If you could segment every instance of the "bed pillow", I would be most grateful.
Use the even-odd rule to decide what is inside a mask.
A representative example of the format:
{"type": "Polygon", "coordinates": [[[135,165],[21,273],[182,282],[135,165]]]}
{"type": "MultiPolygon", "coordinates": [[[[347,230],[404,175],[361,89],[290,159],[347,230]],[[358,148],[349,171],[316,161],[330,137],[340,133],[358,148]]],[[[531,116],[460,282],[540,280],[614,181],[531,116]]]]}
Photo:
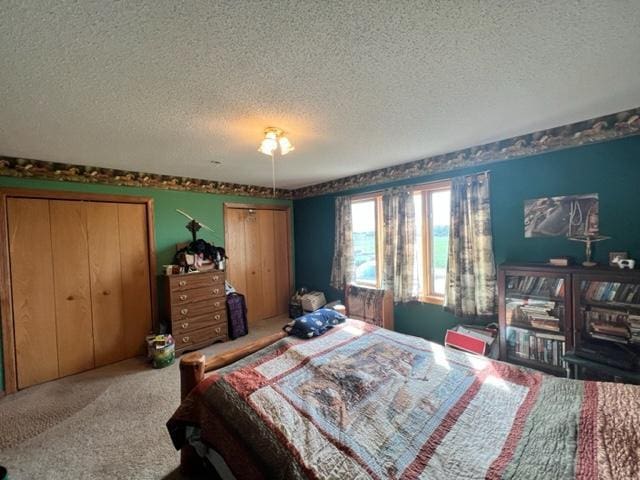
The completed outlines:
{"type": "Polygon", "coordinates": [[[288,334],[301,338],[306,339],[324,334],[328,329],[345,321],[346,316],[332,309],[323,308],[299,317],[288,324],[283,328],[288,334]]]}

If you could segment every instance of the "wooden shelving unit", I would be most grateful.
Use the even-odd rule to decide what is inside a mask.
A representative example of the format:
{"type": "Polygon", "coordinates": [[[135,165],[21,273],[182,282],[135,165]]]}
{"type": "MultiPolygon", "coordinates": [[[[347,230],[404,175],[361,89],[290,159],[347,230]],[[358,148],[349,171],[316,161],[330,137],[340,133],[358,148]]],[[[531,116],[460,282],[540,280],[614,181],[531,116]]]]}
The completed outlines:
{"type": "Polygon", "coordinates": [[[498,281],[499,286],[500,350],[502,360],[557,375],[564,375],[567,369],[561,357],[572,347],[571,301],[570,274],[565,268],[537,265],[502,265],[499,269],[498,281]]]}
{"type": "Polygon", "coordinates": [[[500,266],[498,278],[499,286],[500,347],[502,360],[559,375],[567,373],[576,378],[620,381],[628,381],[640,374],[640,368],[637,361],[623,365],[625,359],[640,358],[640,272],[609,267],[586,268],[581,266],[559,267],[543,264],[505,264],[500,266]],[[597,360],[585,360],[575,355],[575,350],[588,349],[599,354],[597,360]],[[627,371],[628,375],[613,374],[613,372],[627,371]],[[559,293],[559,281],[564,285],[559,293]],[[558,361],[558,351],[563,353],[558,361]]]}

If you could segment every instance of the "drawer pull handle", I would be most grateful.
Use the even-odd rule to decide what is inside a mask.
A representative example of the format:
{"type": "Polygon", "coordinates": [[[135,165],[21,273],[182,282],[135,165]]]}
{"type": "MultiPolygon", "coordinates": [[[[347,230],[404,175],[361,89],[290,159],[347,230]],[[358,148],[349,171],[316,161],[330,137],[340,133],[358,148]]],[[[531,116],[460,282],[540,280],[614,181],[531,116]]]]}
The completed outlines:
{"type": "Polygon", "coordinates": [[[187,322],[183,322],[181,325],[182,328],[185,329],[189,326],[189,323],[187,322]]]}
{"type": "Polygon", "coordinates": [[[214,281],[216,281],[220,278],[217,276],[218,275],[212,277],[213,282],[214,281]]]}
{"type": "Polygon", "coordinates": [[[186,308],[184,308],[180,310],[181,314],[186,315],[188,313],[188,309],[186,308]]]}
{"type": "Polygon", "coordinates": [[[218,326],[215,330],[216,333],[220,334],[221,332],[221,328],[219,327],[218,326]]]}
{"type": "Polygon", "coordinates": [[[179,286],[185,286],[187,282],[185,281],[187,280],[182,280],[178,282],[179,286]]]}
{"type": "Polygon", "coordinates": [[[190,338],[189,336],[186,336],[182,338],[182,342],[185,343],[189,342],[190,338]]]}
{"type": "Polygon", "coordinates": [[[218,294],[220,290],[217,288],[215,289],[213,289],[213,294],[218,294]]]}
{"type": "Polygon", "coordinates": [[[219,320],[220,318],[220,314],[216,314],[214,317],[215,320],[219,320]]]}
{"type": "Polygon", "coordinates": [[[221,304],[219,303],[221,302],[217,301],[215,303],[214,301],[214,306],[217,307],[221,304]]]}
{"type": "Polygon", "coordinates": [[[188,298],[187,295],[183,294],[184,295],[180,295],[179,298],[182,301],[188,300],[186,299],[188,298]]]}

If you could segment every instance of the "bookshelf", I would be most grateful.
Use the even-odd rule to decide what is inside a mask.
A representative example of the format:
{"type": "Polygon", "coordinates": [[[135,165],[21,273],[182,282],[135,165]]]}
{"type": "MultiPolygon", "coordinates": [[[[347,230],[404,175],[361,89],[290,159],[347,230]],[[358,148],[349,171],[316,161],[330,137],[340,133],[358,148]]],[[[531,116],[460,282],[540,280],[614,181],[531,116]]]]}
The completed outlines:
{"type": "Polygon", "coordinates": [[[638,373],[639,369],[637,360],[640,356],[640,272],[618,270],[613,272],[579,272],[574,275],[573,284],[573,301],[575,312],[575,349],[595,352],[599,357],[595,359],[610,368],[595,368],[594,365],[576,363],[573,368],[574,376],[600,380],[625,380],[636,382],[631,376],[612,373],[614,369],[638,373]]]}
{"type": "Polygon", "coordinates": [[[556,375],[566,374],[566,366],[562,358],[572,345],[570,274],[559,267],[541,268],[537,266],[515,265],[502,265],[499,270],[499,304],[501,358],[505,361],[544,371],[556,375]]]}
{"type": "Polygon", "coordinates": [[[640,272],[603,266],[590,268],[580,266],[558,267],[545,264],[504,264],[498,268],[501,359],[557,375],[565,374],[582,379],[628,381],[640,373],[637,360],[640,356],[640,272]],[[627,376],[612,373],[629,372],[627,376]],[[589,352],[590,356],[585,360],[584,352],[589,352]]]}

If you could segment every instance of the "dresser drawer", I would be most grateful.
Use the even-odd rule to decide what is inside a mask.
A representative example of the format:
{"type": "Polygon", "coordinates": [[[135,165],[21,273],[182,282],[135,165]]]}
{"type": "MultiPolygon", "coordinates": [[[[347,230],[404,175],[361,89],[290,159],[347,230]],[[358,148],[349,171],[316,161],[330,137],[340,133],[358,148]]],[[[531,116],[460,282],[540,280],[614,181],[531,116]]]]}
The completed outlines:
{"type": "MultiPolygon", "coordinates": [[[[216,298],[220,302],[224,301],[225,294],[224,285],[222,284],[217,284],[204,287],[195,288],[187,290],[171,291],[171,305],[175,307],[176,306],[216,298]]],[[[221,308],[219,303],[218,308],[221,308]]]]}
{"type": "Polygon", "coordinates": [[[218,339],[223,340],[227,338],[227,329],[226,325],[213,325],[215,326],[206,327],[184,334],[175,335],[174,337],[176,348],[179,351],[195,346],[208,343],[218,339]]]}
{"type": "Polygon", "coordinates": [[[224,285],[225,277],[223,272],[216,271],[212,272],[189,274],[170,276],[168,277],[169,287],[172,292],[177,291],[181,291],[213,285],[220,286],[222,287],[222,291],[224,294],[224,285]]]}
{"type": "Polygon", "coordinates": [[[185,319],[192,318],[211,313],[217,310],[224,310],[225,303],[223,299],[221,300],[210,299],[203,301],[180,305],[173,306],[171,310],[171,317],[172,321],[181,321],[185,319]]]}
{"type": "Polygon", "coordinates": [[[178,320],[172,322],[172,335],[176,336],[184,333],[188,333],[201,328],[211,326],[224,326],[226,331],[227,319],[226,311],[222,310],[223,311],[216,311],[204,315],[178,320]]]}

